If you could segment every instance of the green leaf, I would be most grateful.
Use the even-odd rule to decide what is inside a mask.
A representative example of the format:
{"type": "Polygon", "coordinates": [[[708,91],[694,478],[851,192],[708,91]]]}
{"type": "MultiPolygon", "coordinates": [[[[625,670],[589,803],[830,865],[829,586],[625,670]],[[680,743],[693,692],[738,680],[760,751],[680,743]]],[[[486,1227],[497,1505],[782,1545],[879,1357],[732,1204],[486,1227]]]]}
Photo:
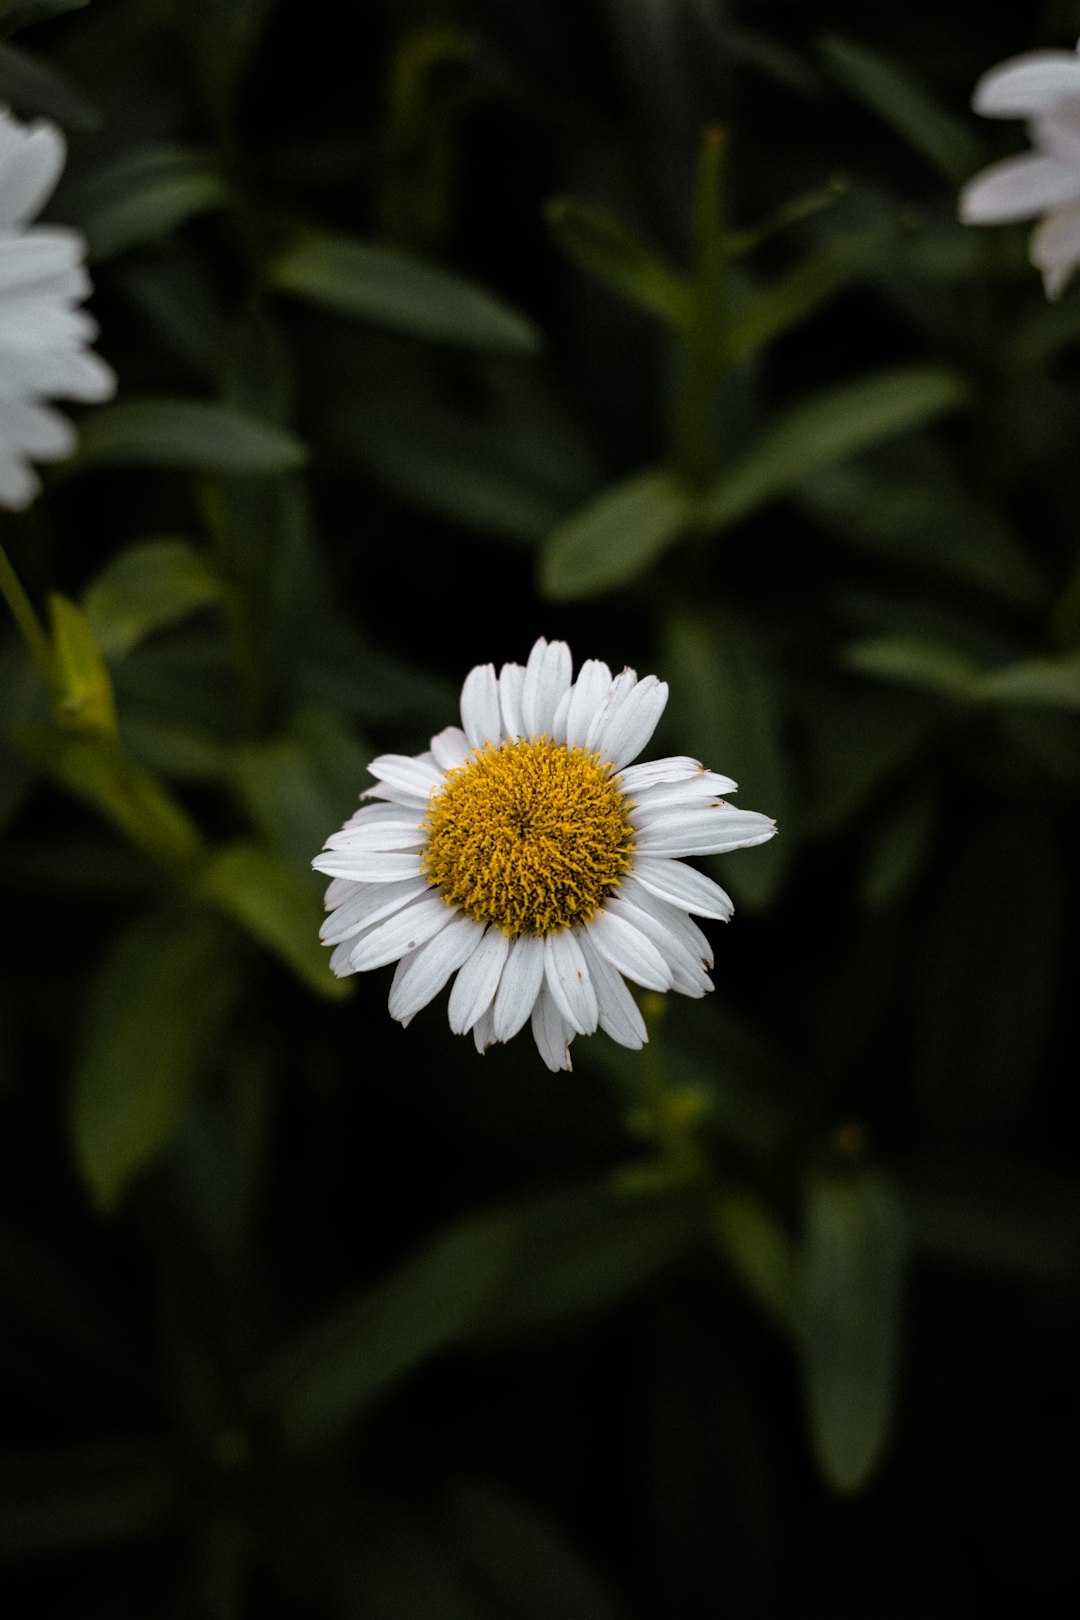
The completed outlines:
{"type": "Polygon", "coordinates": [[[327,999],[342,999],[349,994],[349,982],[335,978],[329,969],[329,955],[318,940],[323,913],[313,878],[272,851],[251,843],[237,843],[215,853],[206,863],[199,878],[202,895],[275,954],[310,988],[327,999]]]}
{"type": "Polygon", "coordinates": [[[134,311],[142,340],[149,340],[154,354],[164,353],[170,363],[178,361],[184,375],[211,389],[218,384],[229,319],[225,310],[222,290],[215,285],[211,267],[184,237],[174,235],[166,252],[130,256],[111,267],[110,282],[134,311]]]}
{"type": "Polygon", "coordinates": [[[671,712],[682,747],[710,767],[733,777],[741,787],[737,801],[776,819],[780,835],[763,845],[726,855],[719,861],[721,882],[743,903],[759,909],[774,903],[794,852],[789,768],[782,742],[778,684],[763,648],[749,629],[729,616],[671,615],[665,624],[663,667],[672,684],[671,712]]]}
{"type": "Polygon", "coordinates": [[[299,864],[305,864],[355,808],[362,783],[367,780],[366,767],[370,756],[329,710],[316,709],[297,715],[288,733],[266,741],[245,743],[233,751],[230,765],[234,786],[252,822],[265,836],[299,864]]]}
{"type": "Polygon", "coordinates": [[[89,1020],[74,1069],[71,1102],[71,1126],[74,1152],[82,1175],[101,1209],[115,1207],[132,1176],[159,1156],[174,1138],[219,1055],[222,1033],[240,986],[222,925],[203,915],[181,916],[169,913],[132,927],[107,958],[91,999],[89,1020]]]}
{"type": "Polygon", "coordinates": [[[563,1189],[516,1204],[508,1213],[516,1234],[515,1262],[507,1271],[489,1309],[476,1322],[472,1338],[481,1346],[532,1341],[541,1336],[565,1331],[600,1316],[643,1289],[685,1253],[697,1234],[695,1213],[683,1202],[629,1188],[617,1177],[610,1181],[563,1189]]]}
{"type": "Polygon", "coordinates": [[[684,326],[690,315],[690,287],[612,212],[574,198],[555,198],[546,207],[547,224],[558,245],[568,257],[615,293],[677,328],[684,326]]]}
{"type": "Polygon", "coordinates": [[[278,1354],[261,1379],[258,1392],[292,1442],[318,1443],[340,1432],[342,1425],[422,1363],[462,1340],[501,1282],[511,1261],[514,1232],[507,1215],[487,1213],[462,1220],[437,1236],[375,1286],[341,1302],[278,1354]]]}
{"type": "Polygon", "coordinates": [[[795,1292],[794,1246],[783,1225],[761,1201],[744,1192],[726,1192],[715,1198],[711,1213],[712,1228],[719,1248],[748,1294],[786,1336],[796,1331],[798,1316],[795,1292]]]}
{"type": "Polygon", "coordinates": [[[255,1393],[258,1403],[273,1410],[289,1439],[298,1444],[321,1443],[418,1367],[450,1348],[471,1345],[484,1349],[571,1327],[604,1311],[645,1285],[686,1249],[695,1232],[694,1216],[683,1206],[624,1193],[610,1181],[557,1191],[470,1215],[448,1227],[376,1285],[345,1299],[285,1347],[262,1373],[255,1393]]]}
{"type": "MultiPolygon", "coordinates": [[[[869,261],[868,243],[844,239],[828,243],[767,285],[755,291],[739,309],[722,336],[722,359],[726,366],[745,360],[785,332],[797,327],[848,287],[863,273],[869,261]]],[[[872,236],[875,246],[880,240],[880,232],[872,236]]]]}
{"type": "Polygon", "coordinates": [[[891,1187],[878,1173],[860,1169],[821,1173],[811,1176],[806,1193],[804,1238],[798,1262],[802,1310],[802,1358],[807,1419],[817,1462],[827,1483],[839,1493],[853,1493],[867,1483],[883,1459],[895,1415],[902,1345],[906,1258],[902,1213],[891,1187]]]}
{"type": "Polygon", "coordinates": [[[88,259],[99,262],[147,242],[154,241],[193,216],[224,205],[228,191],[209,154],[191,148],[162,145],[131,150],[104,169],[88,178],[72,198],[71,216],[86,234],[88,259]]]}
{"type": "Polygon", "coordinates": [[[76,472],[91,468],[123,466],[187,467],[237,473],[274,473],[301,465],[308,455],[303,445],[284,431],[256,418],[223,405],[183,399],[149,399],[108,404],[85,418],[81,426],[79,450],[66,467],[76,472]]]}
{"type": "Polygon", "coordinates": [[[472,348],[528,353],[539,350],[542,339],[533,324],[481,286],[398,251],[341,237],[318,236],[300,243],[269,267],[273,285],[310,302],[426,338],[472,348]]]}
{"type": "Polygon", "coordinates": [[[985,676],[980,684],[980,695],[996,703],[1026,705],[1080,710],[1080,653],[1071,653],[1058,657],[1038,658],[1017,663],[985,676]]]}
{"type": "Polygon", "coordinates": [[[1022,548],[1002,513],[993,504],[969,492],[962,470],[938,445],[921,438],[912,438],[850,461],[822,469],[799,487],[799,504],[837,538],[883,561],[887,566],[908,568],[921,577],[958,581],[1008,605],[1042,610],[1047,596],[1046,581],[1022,548]]]}
{"type": "Polygon", "coordinates": [[[48,116],[67,129],[84,131],[97,129],[102,122],[99,110],[49,65],[17,47],[0,44],[0,99],[24,115],[48,116]]]}
{"type": "Polygon", "coordinates": [[[965,396],[962,382],[947,371],[925,368],[900,368],[864,376],[826,391],[780,414],[745,451],[737,455],[700,503],[699,520],[702,527],[712,530],[737,522],[771,500],[786,494],[819,469],[926,422],[963,402],[965,396]]]}
{"type": "Polygon", "coordinates": [[[796,721],[803,736],[806,761],[802,782],[802,816],[807,832],[815,838],[831,838],[864,818],[873,799],[881,793],[899,793],[920,769],[920,756],[931,753],[951,719],[933,698],[928,698],[908,687],[818,677],[802,683],[796,695],[798,706],[796,721]]]}
{"type": "Polygon", "coordinates": [[[72,1549],[117,1544],[165,1530],[180,1510],[187,1485],[179,1465],[163,1447],[152,1442],[120,1439],[30,1456],[9,1455],[0,1462],[0,1557],[54,1557],[72,1549]]]}
{"type": "Polygon", "coordinates": [[[50,622],[56,674],[60,687],[56,702],[57,719],[60,724],[71,729],[111,736],[116,733],[116,714],[112,685],[102,652],[89,619],[81,609],[59,594],[53,593],[49,599],[50,622]]]}
{"type": "Polygon", "coordinates": [[[202,607],[221,599],[223,585],[203,555],[187,540],[155,539],[137,543],[113,557],[93,582],[84,596],[85,613],[103,653],[112,660],[124,657],[153,632],[173,624],[202,607]]]}
{"type": "Polygon", "coordinates": [[[77,797],[92,805],[156,860],[180,867],[189,864],[199,856],[202,846],[197,828],[151,773],[124,753],[114,739],[100,734],[82,735],[53,728],[18,728],[16,739],[39,767],[77,797]]]}
{"type": "Polygon", "coordinates": [[[930,691],[958,701],[974,700],[980,693],[981,671],[969,659],[952,648],[903,636],[883,636],[852,643],[843,650],[841,661],[845,668],[877,678],[930,691]]]}
{"type": "Polygon", "coordinates": [[[481,1575],[485,1586],[497,1599],[497,1613],[507,1620],[590,1620],[619,1620],[623,1612],[607,1585],[568,1540],[559,1527],[528,1502],[480,1480],[457,1481],[450,1494],[449,1510],[455,1543],[481,1575]]]}
{"type": "Polygon", "coordinates": [[[873,834],[862,872],[859,897],[861,905],[868,911],[884,910],[904,899],[911,888],[930,849],[937,822],[937,798],[931,788],[920,786],[903,794],[897,803],[891,807],[873,834]]]}
{"type": "Polygon", "coordinates": [[[7,38],[24,28],[71,11],[82,9],[89,4],[89,0],[0,0],[0,38],[7,38]]]}
{"type": "Polygon", "coordinates": [[[685,529],[691,504],[685,490],[668,471],[653,468],[611,488],[561,524],[551,534],[541,557],[540,586],[545,595],[556,600],[579,599],[621,587],[646,571],[685,529]]]}
{"type": "Polygon", "coordinates": [[[843,86],[881,118],[948,181],[958,183],[969,177],[982,161],[982,148],[967,124],[944,109],[927,91],[882,54],[837,36],[821,40],[820,50],[843,86]]]}

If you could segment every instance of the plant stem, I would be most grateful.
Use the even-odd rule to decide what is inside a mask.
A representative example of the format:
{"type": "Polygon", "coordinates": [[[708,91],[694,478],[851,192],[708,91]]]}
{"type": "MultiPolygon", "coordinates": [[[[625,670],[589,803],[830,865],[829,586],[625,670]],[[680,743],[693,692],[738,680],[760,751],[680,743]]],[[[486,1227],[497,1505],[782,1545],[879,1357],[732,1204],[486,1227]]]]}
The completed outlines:
{"type": "Polygon", "coordinates": [[[50,640],[2,545],[0,545],[0,591],[7,602],[21,634],[50,691],[55,694],[57,685],[55,663],[50,640]]]}
{"type": "Polygon", "coordinates": [[[714,473],[715,441],[713,418],[718,383],[723,374],[722,340],[724,325],[724,271],[726,259],[723,198],[726,160],[726,134],[719,127],[709,126],[703,134],[696,191],[694,272],[689,319],[685,333],[686,367],[676,411],[674,452],[677,468],[692,490],[702,488],[714,473]]]}

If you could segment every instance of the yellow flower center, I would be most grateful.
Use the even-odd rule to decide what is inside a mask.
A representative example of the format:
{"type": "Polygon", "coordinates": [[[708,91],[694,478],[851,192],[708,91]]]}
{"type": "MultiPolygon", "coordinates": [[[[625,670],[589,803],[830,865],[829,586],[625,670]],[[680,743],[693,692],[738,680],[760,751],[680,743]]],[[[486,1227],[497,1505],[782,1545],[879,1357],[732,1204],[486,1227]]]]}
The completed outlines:
{"type": "Polygon", "coordinates": [[[527,933],[542,935],[572,925],[588,923],[631,865],[634,845],[628,814],[633,804],[620,792],[611,764],[579,747],[556,745],[544,738],[483,745],[464,766],[449,771],[445,785],[432,796],[424,826],[428,836],[423,858],[423,872],[451,904],[476,921],[497,926],[511,938],[527,933]]]}

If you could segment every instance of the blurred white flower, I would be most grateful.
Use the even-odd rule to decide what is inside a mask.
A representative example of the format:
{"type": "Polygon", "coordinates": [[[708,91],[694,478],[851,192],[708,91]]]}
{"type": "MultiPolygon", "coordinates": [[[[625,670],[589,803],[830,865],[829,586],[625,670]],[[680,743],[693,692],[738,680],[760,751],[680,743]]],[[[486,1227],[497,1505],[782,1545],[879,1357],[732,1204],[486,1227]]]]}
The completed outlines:
{"type": "Polygon", "coordinates": [[[75,306],[90,293],[91,284],[83,264],[85,242],[78,232],[60,227],[29,224],[54,189],[66,158],[63,134],[45,120],[25,126],[0,107],[0,506],[18,510],[27,506],[41,488],[29,462],[62,460],[74,451],[77,435],[68,420],[42,403],[52,397],[98,402],[115,391],[115,378],[109,367],[87,347],[97,334],[95,322],[75,306]]]}
{"type": "Polygon", "coordinates": [[[529,1019],[541,1057],[550,1070],[569,1069],[572,1037],[602,1028],[619,1044],[637,1049],[647,1041],[645,1025],[625,978],[649,989],[702,997],[711,987],[712,950],[691,914],[727,921],[733,909],[726,892],[681,859],[760,844],[777,830],[770,818],[723,802],[736,784],[684,756],[635,765],[667,704],[667,684],[626,669],[616,677],[601,661],[586,660],[574,682],[567,644],[540,639],[525,665],[478,666],[466,677],[461,698],[462,727],[447,727],[420,756],[382,755],[368,767],[379,783],[362,796],[378,802],[360,809],[312,863],[330,878],[323,942],[334,947],[330,965],[339,977],[397,962],[389,1000],[390,1014],[405,1025],[456,975],[447,1010],[454,1033],[472,1032],[478,1050],[512,1038],[529,1019]]]}
{"type": "Polygon", "coordinates": [[[1047,297],[1056,300],[1080,262],[1080,54],[1063,50],[1040,50],[1008,60],[983,75],[975,89],[972,106],[987,117],[1026,118],[1033,152],[995,164],[969,182],[960,193],[960,219],[967,224],[999,224],[1043,216],[1030,241],[1031,260],[1042,273],[1047,297]]]}

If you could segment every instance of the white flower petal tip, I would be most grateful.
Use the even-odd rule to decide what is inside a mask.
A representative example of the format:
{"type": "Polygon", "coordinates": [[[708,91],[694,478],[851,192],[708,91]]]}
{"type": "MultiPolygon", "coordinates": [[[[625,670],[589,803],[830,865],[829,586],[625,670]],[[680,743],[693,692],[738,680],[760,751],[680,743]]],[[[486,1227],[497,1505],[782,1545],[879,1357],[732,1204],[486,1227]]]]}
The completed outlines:
{"type": "Polygon", "coordinates": [[[65,162],[66,148],[62,132],[45,120],[26,126],[0,107],[0,508],[24,510],[41,490],[31,463],[65,460],[76,448],[74,427],[43,402],[56,397],[92,403],[110,397],[117,383],[111,369],[87,347],[97,333],[93,321],[77,307],[91,289],[83,264],[85,244],[78,232],[54,226],[36,226],[31,223],[54,189],[65,162]]]}
{"type": "Polygon", "coordinates": [[[570,1071],[572,1039],[599,1031],[630,1050],[642,1048],[649,1034],[629,985],[700,998],[711,990],[712,945],[693,917],[727,922],[734,907],[722,888],[683,859],[761,844],[777,833],[772,818],[725,802],[735,782],[686,755],[635,763],[664,712],[669,688],[657,678],[587,659],[575,679],[567,644],[537,640],[525,664],[476,665],[462,684],[461,722],[436,733],[426,754],[381,754],[369,767],[376,784],[312,864],[329,878],[321,936],[338,977],[395,964],[387,1010],[405,1027],[449,985],[446,1016],[452,1032],[471,1036],[479,1054],[530,1027],[540,1059],[551,1072],[570,1071]]]}
{"type": "Polygon", "coordinates": [[[1047,298],[1057,299],[1080,262],[1075,214],[1080,200],[1080,46],[1077,51],[1041,50],[1008,60],[985,73],[976,86],[972,106],[987,117],[1027,119],[1032,151],[996,164],[969,180],[960,193],[957,210],[962,223],[981,226],[1042,219],[1031,239],[1031,261],[1041,270],[1047,298]]]}
{"type": "Polygon", "coordinates": [[[1039,50],[1010,59],[989,70],[977,83],[972,99],[973,110],[983,116],[1002,118],[1032,118],[1046,111],[1064,97],[1080,96],[1080,54],[1064,50],[1039,50]]]}

